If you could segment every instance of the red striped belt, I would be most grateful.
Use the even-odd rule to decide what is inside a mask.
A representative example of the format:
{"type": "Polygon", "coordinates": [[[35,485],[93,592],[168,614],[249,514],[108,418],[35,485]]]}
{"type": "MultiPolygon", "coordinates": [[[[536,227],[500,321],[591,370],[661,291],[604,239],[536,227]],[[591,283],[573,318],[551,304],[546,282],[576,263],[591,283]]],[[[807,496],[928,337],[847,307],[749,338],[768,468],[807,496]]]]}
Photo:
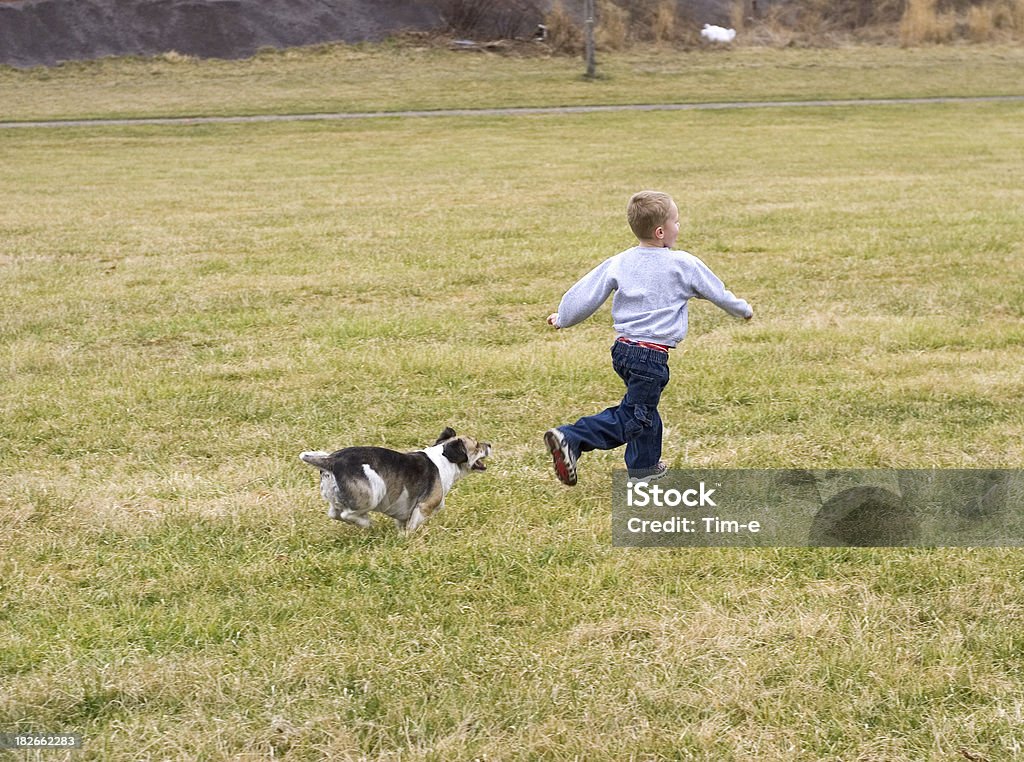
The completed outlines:
{"type": "Polygon", "coordinates": [[[619,337],[616,341],[635,346],[640,346],[648,349],[668,353],[672,347],[655,343],[633,340],[623,337],[619,337]]]}

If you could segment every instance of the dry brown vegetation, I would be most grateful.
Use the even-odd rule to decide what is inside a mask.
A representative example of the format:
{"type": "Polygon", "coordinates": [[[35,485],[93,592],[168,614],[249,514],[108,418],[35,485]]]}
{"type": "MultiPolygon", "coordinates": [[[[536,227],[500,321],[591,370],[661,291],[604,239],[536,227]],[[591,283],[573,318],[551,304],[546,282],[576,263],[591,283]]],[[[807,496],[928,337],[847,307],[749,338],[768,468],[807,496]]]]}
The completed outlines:
{"type": "MultiPolygon", "coordinates": [[[[1024,0],[879,0],[875,3],[868,0],[814,0],[769,4],[761,0],[735,0],[729,12],[728,24],[739,32],[735,44],[782,46],[828,46],[851,42],[912,46],[963,41],[972,43],[1024,41],[1024,0]]],[[[670,0],[598,0],[596,39],[599,50],[621,50],[636,44],[666,44],[685,47],[702,45],[699,20],[679,4],[670,0]]],[[[551,47],[558,52],[577,53],[582,46],[582,33],[569,5],[557,0],[545,18],[551,47]]]]}

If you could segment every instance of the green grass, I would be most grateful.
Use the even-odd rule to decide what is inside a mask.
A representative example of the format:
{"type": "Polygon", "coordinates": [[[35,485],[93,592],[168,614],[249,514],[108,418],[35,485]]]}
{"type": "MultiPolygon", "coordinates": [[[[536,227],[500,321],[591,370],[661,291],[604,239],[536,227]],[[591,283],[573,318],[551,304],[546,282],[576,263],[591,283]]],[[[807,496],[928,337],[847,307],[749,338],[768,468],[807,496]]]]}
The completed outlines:
{"type": "Polygon", "coordinates": [[[97,117],[176,116],[381,111],[424,109],[643,103],[671,103],[798,99],[997,95],[1021,95],[1024,46],[939,46],[907,50],[880,46],[820,49],[744,47],[719,51],[683,51],[656,48],[600,55],[597,81],[584,80],[582,62],[572,57],[514,56],[449,52],[443,49],[399,44],[388,46],[325,46],[295,51],[269,51],[247,61],[203,61],[175,55],[152,59],[111,59],[24,70],[0,67],[0,121],[97,117]]]}
{"type": "MultiPolygon", "coordinates": [[[[990,104],[321,123],[15,130],[0,135],[0,517],[0,729],[84,733],[83,759],[458,759],[929,760],[1014,758],[1024,746],[1020,552],[1010,549],[623,550],[610,547],[610,476],[622,453],[588,455],[576,490],[556,484],[538,433],[615,401],[621,389],[607,362],[608,308],[580,327],[557,333],[543,324],[564,290],[593,264],[630,244],[623,206],[633,189],[657,186],[675,194],[684,220],[679,245],[699,255],[757,310],[748,325],[697,302],[664,402],[667,460],[675,467],[1022,467],[1024,155],[1021,104],[990,104]],[[367,532],[330,522],[299,451],[360,443],[419,448],[447,424],[495,443],[490,471],[462,482],[423,533],[403,539],[384,521],[367,532]]],[[[66,87],[22,108],[19,117],[125,113],[102,92],[154,62],[107,62],[51,72],[66,87]]],[[[774,96],[806,88],[804,67],[772,66],[766,78],[774,96]]],[[[318,110],[282,88],[236,96],[287,110],[318,110]]],[[[206,112],[202,90],[193,104],[146,102],[132,114],[206,112]]],[[[527,63],[577,89],[565,61],[527,63]]],[[[254,62],[209,65],[248,81],[254,62]]],[[[693,57],[709,71],[734,59],[728,54],[693,57]]],[[[429,52],[448,68],[472,60],[429,52]]],[[[878,95],[915,93],[910,80],[878,95]]],[[[412,92],[391,107],[420,105],[412,92]]],[[[5,82],[43,74],[5,72],[5,82]]]]}

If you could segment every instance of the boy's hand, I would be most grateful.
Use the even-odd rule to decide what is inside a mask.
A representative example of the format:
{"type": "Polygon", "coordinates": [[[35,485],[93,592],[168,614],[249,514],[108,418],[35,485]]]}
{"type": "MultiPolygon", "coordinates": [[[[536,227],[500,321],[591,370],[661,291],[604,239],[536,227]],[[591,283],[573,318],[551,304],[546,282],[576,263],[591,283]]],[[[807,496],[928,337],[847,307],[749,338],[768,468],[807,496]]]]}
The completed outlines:
{"type": "Polygon", "coordinates": [[[559,328],[558,323],[558,313],[556,312],[548,316],[547,321],[548,324],[556,328],[559,328]]]}

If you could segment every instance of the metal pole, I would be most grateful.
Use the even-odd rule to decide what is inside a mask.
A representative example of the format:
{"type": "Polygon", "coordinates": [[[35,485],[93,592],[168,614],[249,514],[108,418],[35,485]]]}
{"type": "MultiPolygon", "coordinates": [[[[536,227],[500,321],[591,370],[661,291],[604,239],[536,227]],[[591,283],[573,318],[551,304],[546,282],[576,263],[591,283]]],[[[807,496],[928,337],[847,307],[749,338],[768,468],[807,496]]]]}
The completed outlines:
{"type": "Polygon", "coordinates": [[[596,72],[594,34],[595,15],[594,6],[594,0],[584,0],[583,6],[585,41],[586,78],[595,78],[596,72]]]}

